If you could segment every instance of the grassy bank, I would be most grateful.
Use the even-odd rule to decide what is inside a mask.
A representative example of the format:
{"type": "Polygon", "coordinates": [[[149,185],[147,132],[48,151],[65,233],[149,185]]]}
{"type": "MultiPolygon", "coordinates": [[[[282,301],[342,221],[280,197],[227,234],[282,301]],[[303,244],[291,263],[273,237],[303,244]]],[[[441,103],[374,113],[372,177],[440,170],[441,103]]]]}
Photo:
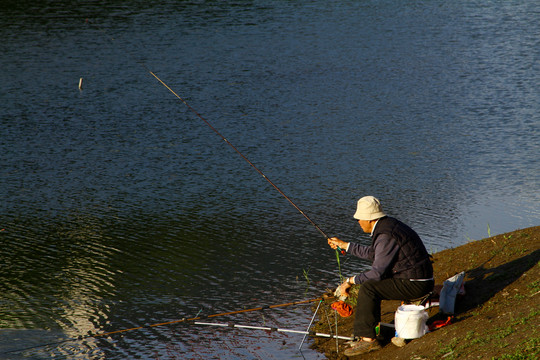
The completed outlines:
{"type": "MultiPolygon", "coordinates": [[[[434,255],[434,265],[436,285],[442,285],[444,280],[462,271],[466,271],[465,284],[466,294],[456,302],[456,313],[452,324],[434,331],[412,341],[402,348],[395,347],[388,336],[384,341],[384,348],[376,352],[353,358],[370,359],[409,359],[413,360],[436,359],[536,359],[540,357],[540,225],[468,243],[459,247],[442,251],[434,255]]],[[[342,353],[346,347],[341,340],[336,351],[336,339],[321,339],[317,338],[312,347],[323,353],[330,359],[347,359],[342,353]]],[[[319,311],[319,319],[315,330],[322,332],[335,332],[335,313],[329,306],[336,299],[327,299],[319,311]]],[[[393,322],[395,312],[400,303],[399,301],[382,301],[382,322],[393,322]]],[[[338,317],[338,335],[351,336],[353,316],[346,318],[338,317]]],[[[438,318],[438,307],[429,310],[430,318],[429,323],[438,318]]]]}

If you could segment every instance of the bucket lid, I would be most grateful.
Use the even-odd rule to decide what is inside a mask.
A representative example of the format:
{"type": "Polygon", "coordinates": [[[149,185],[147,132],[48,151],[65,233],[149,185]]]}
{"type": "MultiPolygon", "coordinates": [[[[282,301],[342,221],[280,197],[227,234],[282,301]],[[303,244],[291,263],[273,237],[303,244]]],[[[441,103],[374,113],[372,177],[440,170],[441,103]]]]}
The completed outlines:
{"type": "Polygon", "coordinates": [[[401,305],[403,306],[399,306],[398,311],[402,311],[403,312],[407,311],[416,312],[425,310],[425,307],[420,305],[401,305]]]}

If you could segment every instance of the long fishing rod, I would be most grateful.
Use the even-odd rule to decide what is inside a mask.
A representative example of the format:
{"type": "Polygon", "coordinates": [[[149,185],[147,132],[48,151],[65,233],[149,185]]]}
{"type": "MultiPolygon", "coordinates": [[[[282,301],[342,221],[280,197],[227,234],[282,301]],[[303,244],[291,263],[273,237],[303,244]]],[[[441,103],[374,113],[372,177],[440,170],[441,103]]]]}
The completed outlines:
{"type": "MultiPolygon", "coordinates": [[[[177,93],[142,62],[132,57],[134,61],[140,65],[161,84],[168,90],[190,110],[194,114],[199,118],[242,158],[283,196],[286,200],[310,222],[319,232],[327,240],[331,238],[321,229],[319,225],[312,220],[298,205],[294,203],[290,197],[288,196],[272,181],[252,162],[235,146],[205,118],[197,111],[182,97],[177,93]]],[[[338,246],[336,250],[345,255],[345,251],[338,246]]],[[[106,36],[105,32],[98,27],[99,30],[106,36]]],[[[107,36],[111,40],[114,44],[114,39],[107,36]]],[[[89,23],[88,18],[85,22],[89,23]]]]}
{"type": "Polygon", "coordinates": [[[281,304],[273,305],[268,305],[255,308],[239,310],[236,311],[220,313],[206,316],[198,316],[191,318],[185,318],[177,320],[149,325],[128,329],[120,330],[104,333],[96,334],[92,337],[102,337],[125,332],[135,330],[141,329],[146,327],[149,328],[167,325],[204,319],[237,314],[276,308],[302,304],[309,303],[317,301],[322,301],[322,298],[318,298],[314,299],[300,301],[281,304]]]}
{"type": "MultiPolygon", "coordinates": [[[[152,71],[143,65],[144,68],[159,82],[184,104],[188,107],[188,109],[198,117],[212,130],[220,137],[240,156],[283,196],[286,200],[308,220],[327,240],[330,238],[298,205],[294,203],[290,197],[288,196],[272,181],[252,162],[235,146],[226,138],[198,112],[183,98],[180,96],[152,71]]],[[[344,250],[339,247],[336,249],[343,254],[345,254],[344,250]]]]}
{"type": "Polygon", "coordinates": [[[238,328],[258,330],[285,332],[300,334],[305,334],[304,338],[308,335],[312,336],[332,338],[340,339],[349,341],[354,340],[354,337],[350,337],[334,335],[332,334],[320,333],[312,331],[296,330],[277,328],[266,327],[247,325],[242,325],[231,323],[221,323],[201,322],[193,322],[194,325],[201,325],[223,327],[238,328]]]}
{"type": "Polygon", "coordinates": [[[149,328],[159,327],[173,324],[193,322],[197,320],[209,319],[211,318],[237,314],[264,310],[296,305],[305,304],[317,301],[321,302],[326,297],[325,296],[314,299],[304,300],[280,304],[267,305],[254,308],[214,314],[206,316],[198,316],[190,318],[184,318],[176,320],[148,325],[139,326],[131,328],[112,331],[94,334],[89,334],[77,337],[78,338],[71,338],[59,341],[12,350],[0,352],[0,355],[5,354],[26,351],[43,347],[63,344],[68,342],[85,340],[91,338],[100,338],[122,333],[149,328]]]}

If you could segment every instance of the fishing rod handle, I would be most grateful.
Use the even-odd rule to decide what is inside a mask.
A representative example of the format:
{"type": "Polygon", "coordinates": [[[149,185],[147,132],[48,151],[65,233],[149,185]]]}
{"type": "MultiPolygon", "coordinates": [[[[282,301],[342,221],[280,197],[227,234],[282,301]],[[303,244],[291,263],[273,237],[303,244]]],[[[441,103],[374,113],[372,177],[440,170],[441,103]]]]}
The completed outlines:
{"type": "MultiPolygon", "coordinates": [[[[342,249],[340,246],[336,245],[337,248],[336,249],[340,254],[345,255],[346,255],[346,250],[342,249]]],[[[328,242],[331,238],[325,234],[324,235],[326,238],[328,242]]]]}

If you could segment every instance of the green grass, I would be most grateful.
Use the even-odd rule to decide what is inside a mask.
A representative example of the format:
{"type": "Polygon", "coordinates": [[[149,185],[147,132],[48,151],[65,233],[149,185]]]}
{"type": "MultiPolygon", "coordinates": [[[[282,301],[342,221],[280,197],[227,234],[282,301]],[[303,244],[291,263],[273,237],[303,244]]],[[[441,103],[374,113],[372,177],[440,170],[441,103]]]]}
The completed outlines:
{"type": "Polygon", "coordinates": [[[438,349],[437,355],[446,359],[454,359],[457,355],[455,352],[455,350],[459,341],[457,338],[452,338],[451,340],[444,343],[442,347],[438,349]]]}
{"type": "MultiPolygon", "coordinates": [[[[479,347],[490,348],[495,347],[503,349],[511,345],[506,340],[520,328],[534,326],[540,313],[540,310],[534,309],[522,316],[513,319],[504,326],[490,330],[486,333],[479,333],[472,330],[467,332],[461,340],[454,338],[451,341],[443,343],[437,353],[437,358],[452,359],[457,359],[467,351],[466,349],[472,347],[479,347]]],[[[532,336],[521,343],[512,353],[504,355],[500,357],[493,357],[492,360],[522,360],[537,359],[540,352],[539,347],[540,338],[537,336],[537,332],[533,331],[532,336]]]]}
{"type": "Polygon", "coordinates": [[[473,330],[470,331],[469,330],[464,338],[464,340],[471,340],[473,339],[475,335],[475,331],[471,331],[473,330]]]}
{"type": "Polygon", "coordinates": [[[310,271],[309,267],[308,270],[303,269],[303,275],[307,283],[308,288],[310,284],[310,280],[308,274],[309,276],[309,269],[310,271]]]}
{"type": "Polygon", "coordinates": [[[540,280],[537,280],[528,285],[527,286],[530,290],[531,291],[531,295],[537,293],[539,290],[540,292],[540,280]]]}
{"type": "Polygon", "coordinates": [[[540,340],[537,336],[536,338],[531,338],[522,343],[513,353],[509,354],[505,354],[501,356],[497,357],[492,357],[491,360],[534,360],[538,359],[538,355],[540,355],[540,340]]]}

